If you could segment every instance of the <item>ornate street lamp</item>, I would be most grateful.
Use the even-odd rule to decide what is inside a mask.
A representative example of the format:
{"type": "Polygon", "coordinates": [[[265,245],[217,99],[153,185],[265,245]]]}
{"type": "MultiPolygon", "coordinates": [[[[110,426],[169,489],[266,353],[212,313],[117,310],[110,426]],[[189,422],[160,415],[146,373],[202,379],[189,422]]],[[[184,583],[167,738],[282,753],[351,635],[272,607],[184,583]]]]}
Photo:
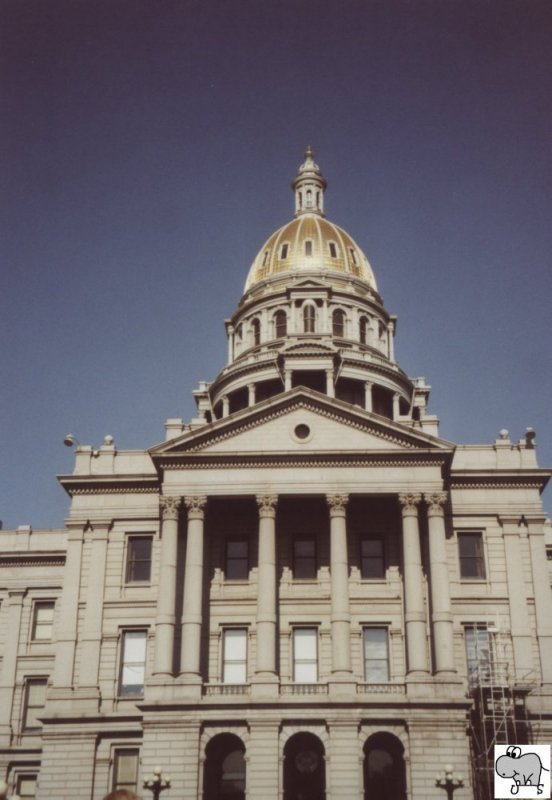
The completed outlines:
{"type": "Polygon", "coordinates": [[[162,778],[162,769],[158,766],[154,768],[152,777],[143,781],[143,788],[148,789],[152,792],[153,800],[159,800],[161,792],[171,787],[171,782],[170,777],[162,778]]]}
{"type": "Polygon", "coordinates": [[[464,786],[463,778],[460,775],[456,780],[453,776],[453,765],[445,765],[445,775],[444,779],[438,776],[435,783],[436,787],[445,789],[447,793],[447,800],[453,800],[453,795],[455,790],[464,786]]]}

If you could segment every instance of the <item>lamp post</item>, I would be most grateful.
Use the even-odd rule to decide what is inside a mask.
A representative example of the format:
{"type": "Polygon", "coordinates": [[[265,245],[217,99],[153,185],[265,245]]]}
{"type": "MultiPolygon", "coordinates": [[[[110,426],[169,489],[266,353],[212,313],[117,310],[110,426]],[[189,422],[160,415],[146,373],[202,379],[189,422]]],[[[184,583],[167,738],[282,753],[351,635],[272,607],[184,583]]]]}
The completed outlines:
{"type": "Polygon", "coordinates": [[[158,766],[154,768],[152,777],[143,781],[143,788],[148,789],[152,792],[153,800],[159,800],[161,792],[171,787],[170,777],[162,778],[162,769],[158,766]]]}
{"type": "Polygon", "coordinates": [[[454,770],[452,765],[445,765],[445,777],[443,778],[437,776],[435,785],[436,787],[445,789],[447,793],[447,800],[453,800],[453,795],[455,790],[464,786],[464,784],[462,776],[458,776],[458,778],[454,778],[453,775],[454,770]]]}

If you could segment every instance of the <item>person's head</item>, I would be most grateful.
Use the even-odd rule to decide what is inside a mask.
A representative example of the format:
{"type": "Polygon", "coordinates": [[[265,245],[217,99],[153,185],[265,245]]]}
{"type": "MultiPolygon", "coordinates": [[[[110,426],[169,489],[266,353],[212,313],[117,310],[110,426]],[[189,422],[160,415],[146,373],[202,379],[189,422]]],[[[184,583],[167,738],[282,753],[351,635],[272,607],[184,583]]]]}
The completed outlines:
{"type": "Polygon", "coordinates": [[[141,800],[134,792],[126,789],[117,789],[106,795],[102,800],[141,800]]]}

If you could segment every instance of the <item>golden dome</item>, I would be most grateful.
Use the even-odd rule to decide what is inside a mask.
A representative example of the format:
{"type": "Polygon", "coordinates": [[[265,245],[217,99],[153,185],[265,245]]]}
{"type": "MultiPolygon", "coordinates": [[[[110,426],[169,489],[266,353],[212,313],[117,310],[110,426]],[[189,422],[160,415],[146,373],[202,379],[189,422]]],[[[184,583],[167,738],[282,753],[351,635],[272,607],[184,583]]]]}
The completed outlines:
{"type": "Polygon", "coordinates": [[[283,277],[287,274],[299,277],[311,273],[337,273],[343,276],[360,279],[377,291],[377,287],[373,271],[364,253],[348,233],[315,211],[311,213],[303,211],[300,215],[273,233],[262,247],[252,264],[245,285],[246,293],[255,284],[263,280],[283,277]]]}

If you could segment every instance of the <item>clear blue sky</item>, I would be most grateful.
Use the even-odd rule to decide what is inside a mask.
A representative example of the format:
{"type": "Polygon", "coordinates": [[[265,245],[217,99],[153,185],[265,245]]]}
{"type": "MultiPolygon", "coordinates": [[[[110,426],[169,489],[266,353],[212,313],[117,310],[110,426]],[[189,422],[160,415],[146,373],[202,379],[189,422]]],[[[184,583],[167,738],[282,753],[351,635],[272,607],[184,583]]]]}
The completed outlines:
{"type": "Polygon", "coordinates": [[[536,429],[540,465],[552,465],[551,365],[552,5],[549,1],[363,0],[219,0],[3,0],[1,7],[2,341],[1,517],[6,525],[59,526],[68,512],[68,501],[54,475],[72,471],[73,455],[61,442],[69,430],[82,442],[97,445],[110,433],[120,448],[144,448],[162,441],[165,418],[193,416],[192,391],[200,379],[211,380],[225,363],[226,347],[223,323],[238,303],[251,261],[269,233],[293,216],[293,199],[289,184],[309,142],[329,182],[326,208],[329,218],[347,229],[368,254],[387,308],[399,316],[396,356],[409,376],[424,375],[433,388],[430,409],[441,417],[441,435],[458,443],[493,442],[502,427],[517,441],[529,425],[536,429]]]}

